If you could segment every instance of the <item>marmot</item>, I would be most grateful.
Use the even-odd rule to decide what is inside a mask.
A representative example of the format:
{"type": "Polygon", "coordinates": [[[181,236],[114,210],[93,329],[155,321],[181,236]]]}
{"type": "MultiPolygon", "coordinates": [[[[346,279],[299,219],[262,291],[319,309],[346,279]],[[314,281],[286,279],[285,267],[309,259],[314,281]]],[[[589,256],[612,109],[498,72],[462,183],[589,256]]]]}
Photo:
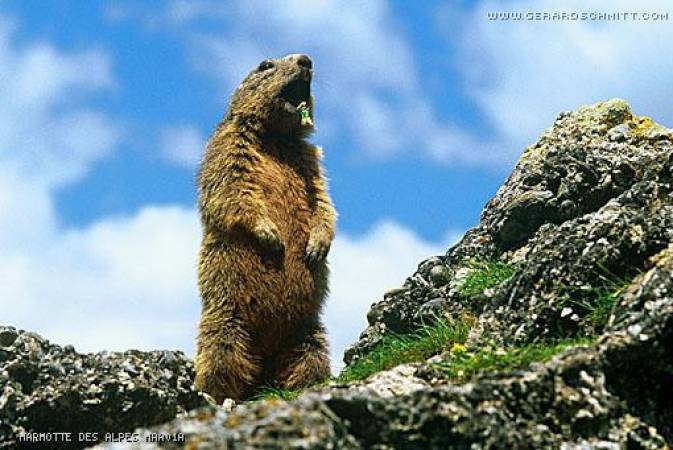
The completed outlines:
{"type": "Polygon", "coordinates": [[[325,260],[335,233],[336,214],[327,190],[325,177],[320,164],[321,150],[305,140],[313,128],[313,99],[311,95],[312,62],[307,55],[296,54],[273,60],[265,60],[247,76],[232,96],[228,112],[210,139],[199,174],[199,203],[203,232],[199,263],[199,285],[202,302],[196,361],[196,387],[212,395],[219,404],[226,398],[240,399],[251,397],[260,386],[273,385],[289,389],[307,386],[327,378],[330,372],[326,337],[320,314],[328,289],[328,268],[325,260]]]}

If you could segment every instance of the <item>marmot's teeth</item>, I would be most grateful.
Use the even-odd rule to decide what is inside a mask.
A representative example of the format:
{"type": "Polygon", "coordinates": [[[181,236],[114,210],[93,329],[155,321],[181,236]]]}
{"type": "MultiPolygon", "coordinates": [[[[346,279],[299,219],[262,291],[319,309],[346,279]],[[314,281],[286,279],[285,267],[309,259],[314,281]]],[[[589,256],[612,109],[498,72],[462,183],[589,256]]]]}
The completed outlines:
{"type": "Polygon", "coordinates": [[[297,107],[293,105],[289,102],[285,102],[284,104],[284,108],[287,112],[295,114],[298,113],[298,107],[297,107]]]}

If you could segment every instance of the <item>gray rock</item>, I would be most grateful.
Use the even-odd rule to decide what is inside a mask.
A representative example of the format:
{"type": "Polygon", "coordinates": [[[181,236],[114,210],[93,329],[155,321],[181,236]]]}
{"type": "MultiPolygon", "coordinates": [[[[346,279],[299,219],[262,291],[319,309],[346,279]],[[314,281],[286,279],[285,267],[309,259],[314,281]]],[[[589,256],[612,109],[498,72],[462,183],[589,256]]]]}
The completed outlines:
{"type": "Polygon", "coordinates": [[[622,194],[594,212],[566,222],[550,231],[538,233],[527,242],[526,264],[516,275],[497,289],[493,299],[478,321],[474,340],[502,343],[526,342],[541,338],[548,339],[574,335],[599,333],[603,330],[590,320],[584,320],[592,311],[588,308],[581,306],[584,299],[590,299],[605,282],[605,278],[614,279],[614,284],[627,279],[645,267],[647,259],[658,252],[673,240],[673,199],[670,185],[654,181],[644,181],[638,183],[622,194]],[[564,315],[563,310],[569,307],[578,315],[576,321],[571,314],[564,315]]]}
{"type": "Polygon", "coordinates": [[[17,339],[18,335],[17,331],[11,328],[2,328],[0,331],[0,347],[8,347],[12,345],[15,341],[17,339]]]}
{"type": "Polygon", "coordinates": [[[450,279],[450,272],[447,268],[440,264],[432,267],[429,271],[429,277],[433,285],[438,287],[446,284],[450,279]]]}
{"type": "Polygon", "coordinates": [[[631,132],[629,126],[626,124],[621,124],[616,126],[609,130],[607,134],[608,138],[612,141],[621,142],[625,141],[631,137],[631,132]]]}
{"type": "Polygon", "coordinates": [[[432,323],[438,318],[442,317],[445,303],[445,300],[442,298],[435,298],[427,301],[420,306],[415,314],[418,320],[424,323],[432,323]]]}
{"type": "Polygon", "coordinates": [[[192,385],[193,373],[192,363],[180,352],[156,351],[152,352],[128,351],[121,353],[78,354],[71,346],[61,347],[50,343],[34,333],[23,332],[10,327],[0,327],[0,448],[82,448],[92,444],[77,439],[79,432],[99,433],[100,438],[107,432],[117,433],[130,432],[139,427],[163,423],[187,411],[207,404],[204,398],[192,385]],[[17,441],[22,433],[41,433],[46,432],[71,432],[75,437],[72,442],[56,444],[35,444],[17,441]]]}
{"type": "Polygon", "coordinates": [[[389,370],[377,373],[373,375],[363,382],[354,383],[349,387],[349,391],[385,398],[404,395],[408,395],[416,391],[421,390],[429,386],[429,383],[423,379],[416,376],[419,366],[412,364],[403,364],[389,370]]]}

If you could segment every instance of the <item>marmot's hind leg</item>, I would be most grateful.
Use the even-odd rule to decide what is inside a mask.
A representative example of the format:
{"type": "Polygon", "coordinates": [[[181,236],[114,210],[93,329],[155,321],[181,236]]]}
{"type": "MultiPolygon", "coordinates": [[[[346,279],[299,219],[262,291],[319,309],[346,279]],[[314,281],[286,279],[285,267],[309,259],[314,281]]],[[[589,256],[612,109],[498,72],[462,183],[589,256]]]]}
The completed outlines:
{"type": "Polygon", "coordinates": [[[297,343],[280,355],[276,363],[277,370],[273,377],[276,384],[285,389],[296,389],[306,387],[325,380],[330,376],[330,370],[327,341],[322,324],[317,324],[309,329],[297,343]]]}
{"type": "Polygon", "coordinates": [[[209,394],[220,404],[226,398],[231,398],[238,401],[250,395],[261,370],[258,362],[254,359],[249,336],[238,320],[231,318],[223,320],[220,312],[208,314],[203,314],[200,324],[196,362],[196,371],[195,384],[197,388],[209,394]]]}

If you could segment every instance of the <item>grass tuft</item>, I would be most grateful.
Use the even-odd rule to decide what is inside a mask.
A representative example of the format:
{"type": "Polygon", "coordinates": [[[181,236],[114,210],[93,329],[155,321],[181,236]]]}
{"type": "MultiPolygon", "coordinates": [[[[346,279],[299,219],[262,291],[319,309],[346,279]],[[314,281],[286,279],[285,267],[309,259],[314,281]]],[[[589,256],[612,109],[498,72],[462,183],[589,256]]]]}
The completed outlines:
{"type": "MultiPolygon", "coordinates": [[[[470,351],[463,345],[467,338],[471,322],[470,320],[453,323],[442,320],[430,325],[423,326],[420,330],[412,334],[388,336],[370,352],[344,369],[340,375],[331,379],[333,383],[344,384],[362,380],[374,374],[405,363],[422,362],[435,355],[449,351],[451,356],[447,361],[432,364],[431,368],[442,373],[447,380],[459,383],[466,382],[479,373],[523,369],[535,362],[545,362],[555,355],[571,347],[592,344],[596,337],[584,337],[564,340],[553,343],[539,343],[496,350],[482,350],[470,351]]],[[[301,396],[302,390],[291,390],[268,386],[260,390],[253,400],[293,400],[301,396]]],[[[324,382],[311,387],[318,387],[329,383],[324,382]]]]}
{"type": "Polygon", "coordinates": [[[487,289],[494,287],[500,284],[513,276],[516,272],[516,267],[510,264],[499,261],[488,260],[482,261],[472,261],[468,264],[471,270],[460,287],[459,292],[462,297],[472,297],[481,294],[487,289]]]}
{"type": "Polygon", "coordinates": [[[592,326],[599,333],[608,323],[612,311],[618,299],[623,292],[632,282],[638,272],[631,273],[625,276],[618,276],[611,272],[603,266],[599,265],[600,272],[598,276],[600,281],[597,285],[590,290],[588,295],[582,299],[570,299],[560,305],[561,308],[568,304],[578,307],[584,323],[592,326]]]}
{"type": "Polygon", "coordinates": [[[256,395],[254,396],[253,400],[267,400],[271,399],[284,400],[293,400],[297,398],[301,395],[302,391],[300,390],[294,390],[286,389],[270,386],[265,386],[260,388],[256,395]]]}
{"type": "MultiPolygon", "coordinates": [[[[373,350],[354,362],[343,370],[339,376],[333,378],[329,381],[341,384],[362,380],[375,373],[389,369],[401,364],[416,362],[422,362],[433,356],[458,345],[462,347],[466,339],[473,319],[466,318],[465,320],[455,322],[439,319],[431,324],[423,325],[418,331],[408,334],[391,334],[385,337],[373,350]]],[[[270,386],[264,386],[258,392],[252,400],[266,400],[270,399],[293,400],[301,396],[302,390],[291,390],[270,386]]],[[[324,382],[311,387],[318,387],[328,383],[324,382]]]]}
{"type": "Polygon", "coordinates": [[[465,343],[471,324],[472,320],[466,320],[451,322],[444,320],[439,320],[432,324],[423,326],[417,331],[411,334],[403,335],[393,335],[385,336],[382,341],[370,352],[346,367],[336,379],[336,383],[346,383],[364,379],[375,373],[392,368],[401,364],[416,362],[422,362],[433,356],[451,348],[454,343],[465,343]]]}
{"type": "Polygon", "coordinates": [[[466,382],[478,373],[497,371],[508,371],[525,368],[535,362],[543,362],[549,360],[555,355],[571,347],[592,344],[593,338],[575,338],[552,343],[540,343],[508,348],[499,351],[481,350],[471,353],[464,351],[452,351],[450,360],[431,365],[433,368],[440,371],[449,379],[456,382],[466,382]]]}

